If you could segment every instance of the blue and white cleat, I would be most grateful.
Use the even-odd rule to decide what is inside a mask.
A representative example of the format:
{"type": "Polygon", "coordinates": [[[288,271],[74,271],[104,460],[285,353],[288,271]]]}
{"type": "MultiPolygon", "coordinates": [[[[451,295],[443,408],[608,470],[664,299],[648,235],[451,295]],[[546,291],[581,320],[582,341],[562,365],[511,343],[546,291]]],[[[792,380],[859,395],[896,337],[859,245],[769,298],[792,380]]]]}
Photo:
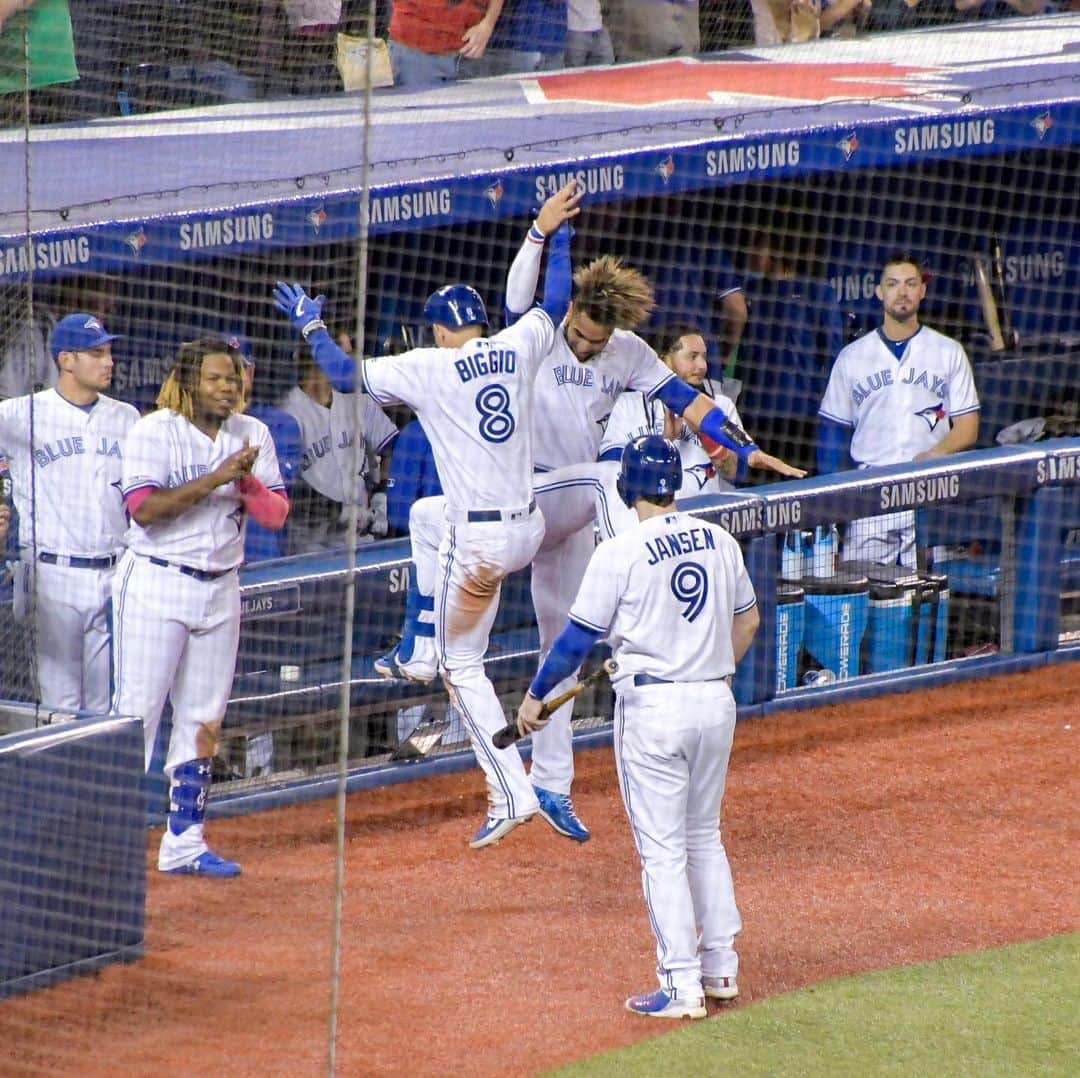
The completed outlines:
{"type": "Polygon", "coordinates": [[[583,843],[591,839],[591,833],[577,817],[569,794],[559,794],[534,786],[533,788],[538,800],[540,814],[557,832],[575,841],[583,843]]]}
{"type": "Polygon", "coordinates": [[[159,870],[167,874],[184,875],[198,875],[216,878],[233,878],[241,875],[241,867],[238,863],[222,858],[210,850],[206,850],[191,861],[176,868],[159,870]]]}
{"type": "Polygon", "coordinates": [[[399,648],[395,647],[389,652],[374,661],[374,668],[379,675],[385,678],[411,681],[420,684],[428,684],[434,680],[438,669],[434,664],[415,659],[408,662],[402,661],[399,652],[399,648]]]}
{"type": "Polygon", "coordinates": [[[626,1009],[633,1013],[656,1018],[678,1019],[683,1018],[695,1019],[707,1017],[707,1012],[703,996],[692,997],[685,1000],[671,997],[664,991],[659,989],[654,992],[632,996],[625,1001],[626,1009]]]}
{"type": "Polygon", "coordinates": [[[474,849],[482,848],[496,843],[512,830],[532,819],[534,812],[519,817],[499,818],[489,816],[469,840],[469,846],[474,849]]]}

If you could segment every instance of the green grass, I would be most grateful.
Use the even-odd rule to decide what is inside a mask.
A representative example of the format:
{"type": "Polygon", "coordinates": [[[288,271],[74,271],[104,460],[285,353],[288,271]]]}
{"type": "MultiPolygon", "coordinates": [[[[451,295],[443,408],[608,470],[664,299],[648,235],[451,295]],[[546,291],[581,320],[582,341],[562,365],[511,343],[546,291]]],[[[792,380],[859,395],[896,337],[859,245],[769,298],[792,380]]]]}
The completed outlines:
{"type": "Polygon", "coordinates": [[[1080,933],[1026,944],[959,956],[936,962],[839,979],[694,1023],[682,1022],[677,1030],[639,1044],[548,1073],[561,1078],[657,1076],[827,1076],[906,1075],[931,1076],[1080,1075],[1080,933]]]}

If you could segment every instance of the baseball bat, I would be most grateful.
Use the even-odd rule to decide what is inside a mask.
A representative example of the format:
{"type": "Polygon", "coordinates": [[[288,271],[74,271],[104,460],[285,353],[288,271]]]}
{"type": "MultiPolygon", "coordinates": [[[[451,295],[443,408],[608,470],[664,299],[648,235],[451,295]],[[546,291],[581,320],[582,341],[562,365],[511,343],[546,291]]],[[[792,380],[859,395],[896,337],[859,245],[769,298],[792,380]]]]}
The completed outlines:
{"type": "Polygon", "coordinates": [[[995,234],[992,238],[992,247],[995,283],[997,288],[997,301],[999,306],[1001,325],[1004,339],[1008,347],[1015,347],[1017,340],[1011,324],[1011,319],[1007,300],[1002,247],[998,238],[995,234]]]}
{"type": "MultiPolygon", "coordinates": [[[[573,687],[542,704],[541,715],[546,716],[555,711],[605,674],[612,676],[618,671],[618,664],[613,660],[609,659],[573,687]]],[[[507,724],[492,735],[492,742],[496,748],[503,749],[515,743],[521,738],[516,721],[507,724]]]]}
{"type": "Polygon", "coordinates": [[[1006,344],[1002,334],[997,305],[995,301],[985,256],[977,253],[974,257],[974,266],[975,282],[981,311],[990,336],[991,351],[998,352],[1005,350],[1006,344]]]}

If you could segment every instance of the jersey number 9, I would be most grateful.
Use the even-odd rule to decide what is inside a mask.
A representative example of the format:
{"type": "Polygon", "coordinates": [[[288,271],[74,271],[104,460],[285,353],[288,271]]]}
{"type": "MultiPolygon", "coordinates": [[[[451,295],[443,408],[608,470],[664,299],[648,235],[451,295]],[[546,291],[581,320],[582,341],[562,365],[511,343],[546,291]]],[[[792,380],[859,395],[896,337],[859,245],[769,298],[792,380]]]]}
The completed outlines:
{"type": "Polygon", "coordinates": [[[506,388],[498,383],[484,387],[477,395],[475,405],[480,415],[479,434],[487,441],[494,443],[502,443],[509,439],[516,429],[516,423],[510,408],[510,395],[506,388]]]}
{"type": "Polygon", "coordinates": [[[685,605],[681,614],[687,621],[692,622],[699,616],[703,609],[708,595],[708,577],[703,567],[695,562],[687,562],[676,566],[670,581],[671,590],[676,599],[685,605]]]}

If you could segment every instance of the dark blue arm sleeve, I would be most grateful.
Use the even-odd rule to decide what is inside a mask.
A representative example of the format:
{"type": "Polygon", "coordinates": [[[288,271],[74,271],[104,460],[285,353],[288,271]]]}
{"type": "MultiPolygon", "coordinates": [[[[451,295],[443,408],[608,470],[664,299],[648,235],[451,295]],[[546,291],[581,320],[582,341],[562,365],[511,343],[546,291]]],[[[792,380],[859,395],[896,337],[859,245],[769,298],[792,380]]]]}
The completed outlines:
{"type": "Polygon", "coordinates": [[[602,634],[598,631],[587,628],[571,620],[553,643],[552,647],[529,687],[529,692],[538,699],[543,699],[557,684],[576,670],[602,634]]]}
{"type": "Polygon", "coordinates": [[[741,427],[728,419],[721,408],[717,406],[711,409],[705,416],[700,425],[701,432],[723,446],[735,452],[740,462],[746,461],[748,455],[759,448],[741,427]]]}
{"type": "Polygon", "coordinates": [[[850,468],[850,443],[852,432],[851,428],[828,419],[823,416],[819,416],[816,462],[818,474],[829,474],[850,468]]]}
{"type": "Polygon", "coordinates": [[[663,383],[654,394],[673,414],[681,416],[698,395],[697,391],[677,377],[672,377],[663,383]]]}
{"type": "Polygon", "coordinates": [[[354,359],[341,349],[331,337],[326,328],[312,331],[306,340],[316,361],[334,388],[343,393],[355,392],[355,379],[356,363],[354,359]]]}
{"type": "Polygon", "coordinates": [[[570,232],[565,221],[551,237],[548,243],[548,258],[541,306],[551,318],[556,327],[560,325],[567,312],[571,296],[572,280],[571,263],[569,250],[570,232]]]}

